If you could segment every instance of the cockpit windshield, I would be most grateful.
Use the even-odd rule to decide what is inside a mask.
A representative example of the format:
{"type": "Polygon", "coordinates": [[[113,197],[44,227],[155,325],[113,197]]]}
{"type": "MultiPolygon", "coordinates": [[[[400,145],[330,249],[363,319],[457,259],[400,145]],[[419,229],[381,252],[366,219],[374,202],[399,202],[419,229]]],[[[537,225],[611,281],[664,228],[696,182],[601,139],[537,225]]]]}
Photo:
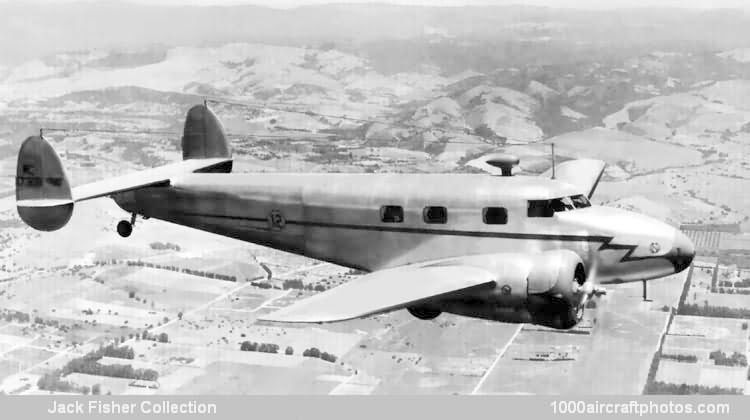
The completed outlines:
{"type": "Polygon", "coordinates": [[[570,197],[576,209],[577,208],[583,208],[590,207],[591,205],[590,201],[588,199],[585,195],[576,195],[570,197]]]}
{"type": "Polygon", "coordinates": [[[576,195],[568,197],[563,197],[546,200],[530,200],[528,203],[528,217],[552,217],[554,213],[568,211],[592,206],[586,196],[582,195],[576,195]]]}

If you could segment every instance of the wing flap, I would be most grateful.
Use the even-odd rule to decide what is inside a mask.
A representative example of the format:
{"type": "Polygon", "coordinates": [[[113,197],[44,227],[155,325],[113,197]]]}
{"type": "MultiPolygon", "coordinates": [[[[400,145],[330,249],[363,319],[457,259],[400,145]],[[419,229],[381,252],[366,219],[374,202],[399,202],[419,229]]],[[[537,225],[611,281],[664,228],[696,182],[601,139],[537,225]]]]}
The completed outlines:
{"type": "Polygon", "coordinates": [[[232,158],[209,158],[205,159],[191,159],[137,172],[131,173],[72,188],[73,200],[77,202],[141,188],[169,184],[171,178],[183,174],[207,170],[230,162],[232,158]]]}
{"type": "MultiPolygon", "coordinates": [[[[606,166],[604,161],[592,159],[576,159],[566,161],[556,165],[554,178],[560,181],[579,187],[590,198],[593,194],[597,186],[606,166]]],[[[544,177],[552,177],[552,168],[541,175],[544,177]]]]}
{"type": "Polygon", "coordinates": [[[307,323],[317,323],[343,321],[390,311],[421,303],[434,299],[463,292],[494,283],[495,277],[485,269],[463,265],[453,266],[409,266],[383,270],[368,274],[337,287],[295,303],[278,311],[258,318],[265,321],[307,323]]]}

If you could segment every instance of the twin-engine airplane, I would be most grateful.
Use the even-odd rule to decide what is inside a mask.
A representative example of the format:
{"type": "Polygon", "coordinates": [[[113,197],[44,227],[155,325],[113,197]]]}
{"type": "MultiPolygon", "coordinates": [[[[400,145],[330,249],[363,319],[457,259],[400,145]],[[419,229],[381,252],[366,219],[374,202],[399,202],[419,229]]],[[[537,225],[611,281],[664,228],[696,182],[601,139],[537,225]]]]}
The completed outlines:
{"type": "Polygon", "coordinates": [[[71,217],[75,202],[108,196],[133,217],[118,224],[117,231],[122,237],[130,236],[137,216],[155,218],[370,272],[349,282],[296,303],[262,318],[271,321],[315,323],[341,321],[405,308],[418,319],[433,319],[443,312],[513,323],[534,323],[567,330],[578,323],[587,300],[601,291],[594,285],[653,279],[682,271],[691,264],[695,252],[692,242],[677,230],[661,222],[633,212],[591,205],[589,201],[603,172],[604,162],[593,160],[570,160],[556,166],[554,176],[493,176],[485,174],[333,174],[231,173],[233,160],[220,120],[204,105],[196,105],[187,114],[182,141],[183,161],[172,164],[72,188],[57,154],[41,135],[27,138],[18,155],[16,198],[19,215],[30,227],[47,232],[62,228],[71,217]]]}

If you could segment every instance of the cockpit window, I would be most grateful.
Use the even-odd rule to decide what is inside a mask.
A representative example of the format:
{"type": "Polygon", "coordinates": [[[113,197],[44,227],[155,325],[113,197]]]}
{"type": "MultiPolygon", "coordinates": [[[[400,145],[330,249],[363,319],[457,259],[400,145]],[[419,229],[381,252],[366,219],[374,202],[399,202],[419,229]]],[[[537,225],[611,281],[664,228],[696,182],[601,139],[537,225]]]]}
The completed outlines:
{"type": "Polygon", "coordinates": [[[529,200],[528,205],[528,217],[552,217],[554,213],[568,211],[592,206],[589,201],[584,195],[577,195],[569,197],[563,197],[547,200],[529,200]]]}
{"type": "Polygon", "coordinates": [[[571,198],[567,197],[561,197],[563,198],[558,198],[550,200],[550,204],[552,207],[554,212],[559,212],[571,210],[575,208],[571,198]]]}
{"type": "Polygon", "coordinates": [[[590,201],[588,199],[585,195],[577,195],[570,197],[576,209],[577,208],[583,208],[590,207],[591,205],[590,201]]]}
{"type": "Polygon", "coordinates": [[[527,213],[528,217],[552,217],[554,213],[553,207],[551,205],[550,200],[529,200],[528,205],[528,211],[527,213]]]}

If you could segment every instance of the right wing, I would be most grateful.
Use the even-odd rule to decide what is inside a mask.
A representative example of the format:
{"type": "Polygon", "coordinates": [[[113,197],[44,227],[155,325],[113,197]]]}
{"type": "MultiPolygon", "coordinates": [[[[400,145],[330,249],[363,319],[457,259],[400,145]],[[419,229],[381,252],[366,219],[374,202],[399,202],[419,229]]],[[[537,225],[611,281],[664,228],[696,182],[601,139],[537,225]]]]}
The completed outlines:
{"type": "MultiPolygon", "coordinates": [[[[556,164],[554,174],[554,179],[579,187],[590,199],[592,196],[603,174],[606,164],[604,161],[593,159],[575,159],[556,164]]],[[[552,177],[552,168],[540,175],[543,177],[552,177]]]]}
{"type": "Polygon", "coordinates": [[[453,265],[440,264],[416,266],[405,266],[383,270],[364,275],[351,281],[293,304],[278,311],[258,318],[262,320],[281,322],[316,323],[342,321],[392,311],[450,295],[455,295],[494,285],[496,279],[492,273],[484,268],[459,264],[453,265]]]}

